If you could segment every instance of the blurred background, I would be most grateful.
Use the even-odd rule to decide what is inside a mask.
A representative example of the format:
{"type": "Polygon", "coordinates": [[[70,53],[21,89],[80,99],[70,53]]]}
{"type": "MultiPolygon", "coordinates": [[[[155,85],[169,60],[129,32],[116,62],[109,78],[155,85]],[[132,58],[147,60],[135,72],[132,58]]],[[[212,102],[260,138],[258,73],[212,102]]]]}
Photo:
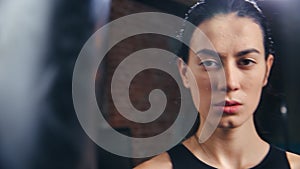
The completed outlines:
{"type": "MultiPolygon", "coordinates": [[[[131,168],[145,160],[120,157],[104,150],[91,141],[81,127],[73,107],[72,96],[72,73],[78,55],[84,44],[95,31],[105,24],[120,17],[139,12],[155,11],[169,13],[181,17],[196,0],[54,0],[50,1],[30,0],[1,0],[0,5],[0,138],[0,168],[7,169],[76,169],[98,169],[131,168]]],[[[294,0],[267,0],[258,2],[270,21],[275,43],[276,59],[269,86],[265,90],[262,101],[256,113],[256,122],[262,137],[271,143],[296,153],[300,153],[300,105],[300,79],[299,75],[300,51],[300,19],[298,11],[300,7],[300,1],[294,0]]],[[[137,75],[130,87],[130,98],[137,109],[144,110],[149,109],[148,94],[154,88],[160,88],[166,92],[168,103],[164,114],[158,119],[148,124],[135,124],[122,117],[113,105],[110,93],[110,87],[111,77],[119,63],[130,54],[135,51],[151,47],[168,49],[169,40],[162,36],[146,34],[132,37],[121,42],[112,49],[101,64],[95,80],[96,86],[96,93],[99,106],[107,120],[117,131],[132,137],[148,137],[162,132],[174,122],[179,109],[178,96],[178,89],[171,77],[164,73],[154,70],[144,71],[137,75]]],[[[108,32],[107,37],[99,37],[99,45],[103,46],[112,32],[108,32]]],[[[133,149],[138,152],[143,150],[133,149]]]]}

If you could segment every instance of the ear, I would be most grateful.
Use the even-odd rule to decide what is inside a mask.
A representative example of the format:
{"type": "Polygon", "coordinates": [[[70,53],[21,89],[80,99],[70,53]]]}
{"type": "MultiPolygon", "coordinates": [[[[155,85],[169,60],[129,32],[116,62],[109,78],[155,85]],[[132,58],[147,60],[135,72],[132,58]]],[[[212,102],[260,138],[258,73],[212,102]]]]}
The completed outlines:
{"type": "Polygon", "coordinates": [[[270,73],[274,60],[274,56],[271,54],[269,54],[267,59],[266,62],[266,73],[264,78],[263,85],[266,86],[268,82],[268,80],[270,73]]]}
{"type": "Polygon", "coordinates": [[[183,82],[183,85],[187,88],[189,88],[190,87],[188,77],[188,73],[187,75],[188,71],[187,73],[188,69],[187,71],[188,68],[185,62],[180,58],[178,58],[177,63],[177,64],[181,78],[183,82]]]}

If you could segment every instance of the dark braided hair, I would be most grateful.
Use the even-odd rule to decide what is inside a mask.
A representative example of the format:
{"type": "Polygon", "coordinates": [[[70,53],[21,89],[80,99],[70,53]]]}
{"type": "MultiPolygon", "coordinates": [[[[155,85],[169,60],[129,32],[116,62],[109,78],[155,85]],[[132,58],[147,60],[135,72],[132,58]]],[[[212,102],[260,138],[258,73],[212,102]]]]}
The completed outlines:
{"type": "MultiPolygon", "coordinates": [[[[196,26],[200,25],[202,23],[206,20],[208,20],[219,14],[226,14],[235,13],[239,17],[244,17],[252,19],[256,23],[261,27],[263,34],[265,53],[265,59],[270,54],[274,54],[273,45],[273,41],[271,36],[271,32],[269,28],[269,25],[264,15],[261,10],[258,6],[256,2],[251,0],[201,0],[194,4],[190,9],[185,16],[185,20],[191,23],[196,26]]],[[[180,32],[177,38],[181,38],[186,42],[190,42],[191,37],[193,32],[194,32],[194,28],[190,27],[183,23],[183,27],[180,32]]],[[[178,54],[186,63],[188,60],[189,47],[182,44],[179,50],[178,54]]]]}

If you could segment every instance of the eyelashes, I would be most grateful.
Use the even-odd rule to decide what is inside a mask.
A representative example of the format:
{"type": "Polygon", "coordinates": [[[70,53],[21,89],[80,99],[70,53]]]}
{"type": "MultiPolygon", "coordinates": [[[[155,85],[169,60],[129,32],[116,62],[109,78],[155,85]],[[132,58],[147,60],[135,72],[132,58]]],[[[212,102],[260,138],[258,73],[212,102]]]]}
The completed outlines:
{"type": "Polygon", "coordinates": [[[256,61],[255,60],[246,58],[247,59],[242,59],[239,63],[240,66],[253,66],[251,65],[256,64],[256,61]]]}
{"type": "Polygon", "coordinates": [[[222,64],[218,61],[211,59],[204,59],[206,60],[202,60],[199,65],[205,69],[206,70],[216,70],[220,68],[221,68],[221,66],[222,64]]]}

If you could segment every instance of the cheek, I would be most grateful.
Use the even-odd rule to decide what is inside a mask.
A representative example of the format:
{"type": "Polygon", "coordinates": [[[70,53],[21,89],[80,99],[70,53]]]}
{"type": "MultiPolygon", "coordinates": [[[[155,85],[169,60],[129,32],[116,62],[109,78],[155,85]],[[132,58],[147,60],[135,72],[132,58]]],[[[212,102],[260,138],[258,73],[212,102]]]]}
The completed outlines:
{"type": "Polygon", "coordinates": [[[194,83],[191,84],[190,88],[191,94],[193,98],[194,104],[198,111],[202,113],[203,112],[207,112],[209,109],[211,101],[211,82],[208,76],[204,73],[200,74],[202,75],[195,75],[195,79],[194,83]]]}
{"type": "Polygon", "coordinates": [[[264,85],[265,73],[266,75],[265,69],[261,67],[259,70],[261,71],[253,71],[244,74],[244,78],[243,76],[242,79],[243,86],[249,90],[257,91],[262,89],[264,85]]]}
{"type": "Polygon", "coordinates": [[[261,88],[257,88],[257,90],[251,90],[246,97],[245,102],[247,107],[246,112],[250,113],[250,114],[254,113],[257,108],[261,97],[261,93],[262,89],[261,88]]]}
{"type": "Polygon", "coordinates": [[[263,86],[263,81],[264,77],[262,76],[255,75],[251,76],[248,76],[248,78],[243,78],[245,79],[243,83],[243,89],[242,89],[244,94],[245,94],[244,96],[248,103],[252,110],[250,111],[254,111],[257,107],[260,100],[261,95],[263,86]]]}

